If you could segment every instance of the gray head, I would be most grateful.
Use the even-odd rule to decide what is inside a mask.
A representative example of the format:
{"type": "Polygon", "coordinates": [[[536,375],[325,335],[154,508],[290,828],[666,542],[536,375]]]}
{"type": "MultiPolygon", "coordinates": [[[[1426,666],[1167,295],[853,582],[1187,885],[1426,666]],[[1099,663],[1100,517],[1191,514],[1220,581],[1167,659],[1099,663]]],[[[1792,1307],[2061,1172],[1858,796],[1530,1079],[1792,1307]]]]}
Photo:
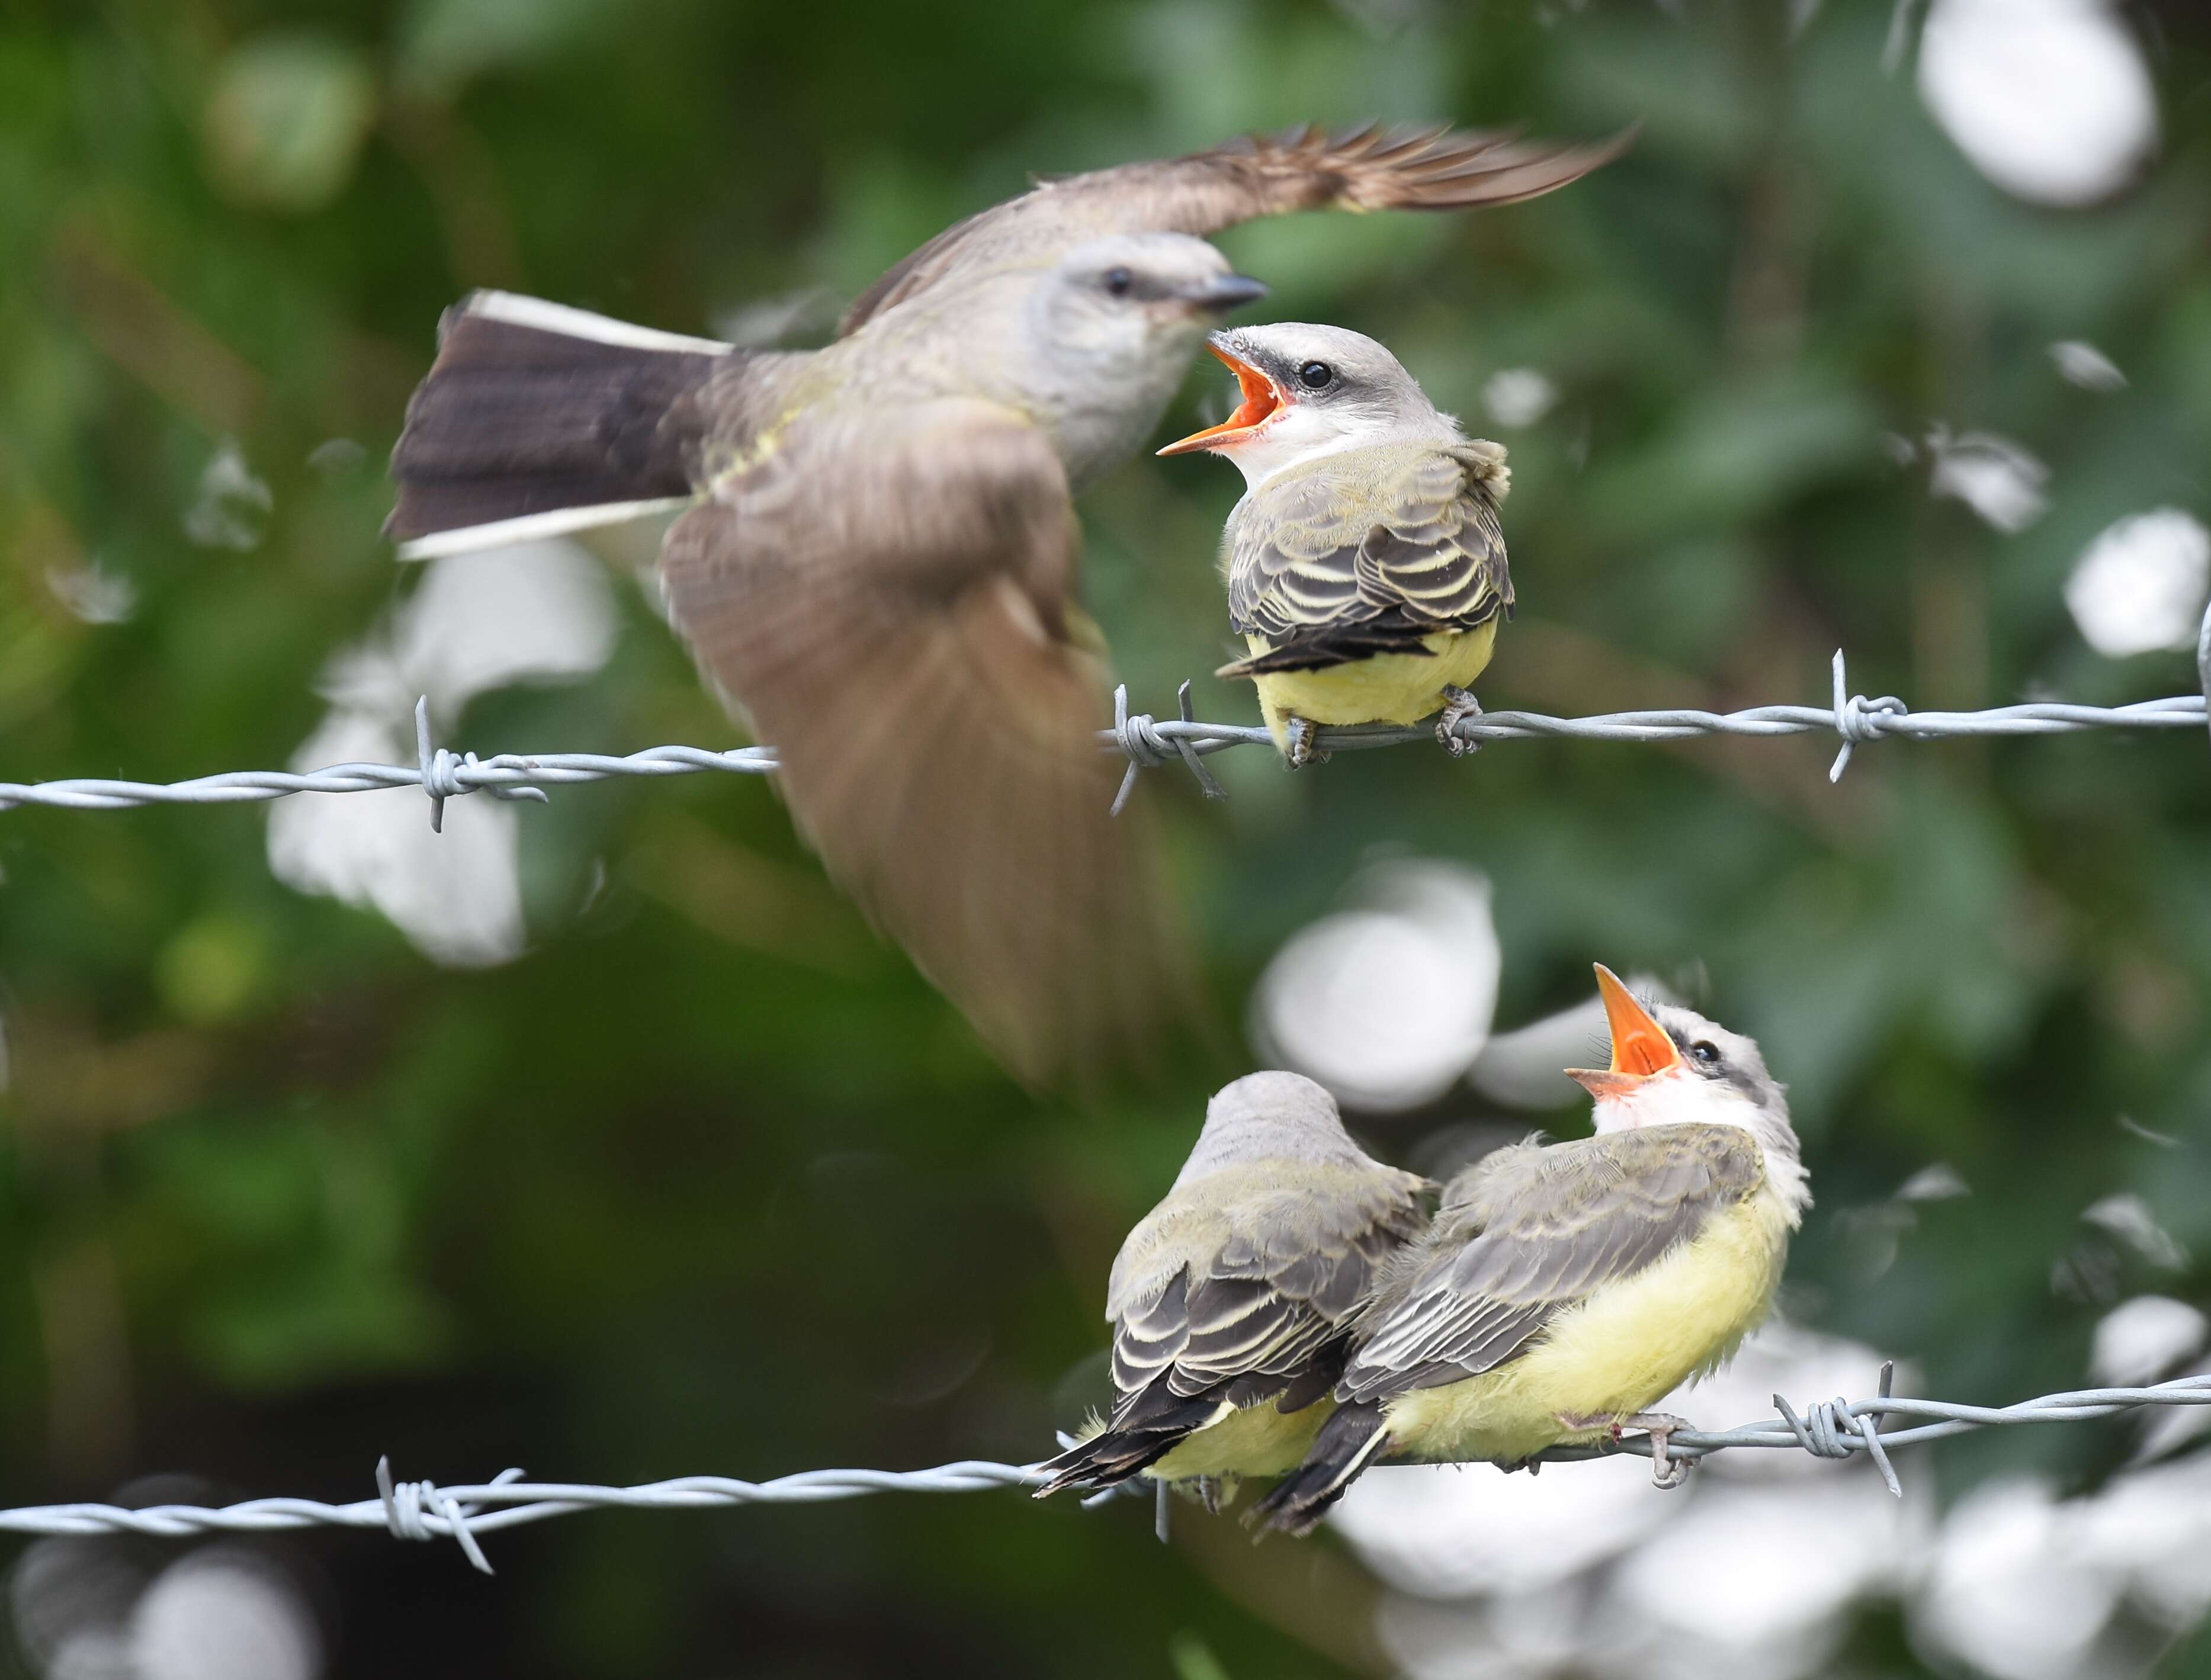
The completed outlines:
{"type": "Polygon", "coordinates": [[[1201,1135],[1177,1180],[1178,1184],[1226,1167],[1265,1159],[1361,1165],[1373,1164],[1346,1133],[1336,1100],[1326,1089],[1309,1079],[1288,1072],[1263,1072],[1247,1075],[1222,1088],[1210,1101],[1201,1135]]]}
{"type": "Polygon", "coordinates": [[[1594,1119],[1598,1133],[1675,1123],[1733,1124],[1752,1131],[1769,1155],[1796,1163],[1799,1151],[1783,1087],[1769,1073],[1757,1042],[1685,1006],[1636,999],[1609,970],[1598,964],[1596,973],[1612,1039],[1608,1068],[1568,1070],[1596,1098],[1594,1119]]]}
{"type": "Polygon", "coordinates": [[[1057,434],[1061,454],[1077,485],[1135,452],[1178,389],[1206,330],[1225,313],[1264,295],[1263,285],[1233,271],[1225,256],[1203,239],[1176,233],[1105,235],[1069,249],[1029,292],[1019,368],[1008,370],[1039,418],[1057,434]]]}
{"type": "Polygon", "coordinates": [[[1228,420],[1166,446],[1161,455],[1206,450],[1228,456],[1254,485],[1289,466],[1346,449],[1394,441],[1460,442],[1456,420],[1436,408],[1410,374],[1383,345],[1362,334],[1326,324],[1284,323],[1215,332],[1208,347],[1237,377],[1242,402],[1228,420]]]}

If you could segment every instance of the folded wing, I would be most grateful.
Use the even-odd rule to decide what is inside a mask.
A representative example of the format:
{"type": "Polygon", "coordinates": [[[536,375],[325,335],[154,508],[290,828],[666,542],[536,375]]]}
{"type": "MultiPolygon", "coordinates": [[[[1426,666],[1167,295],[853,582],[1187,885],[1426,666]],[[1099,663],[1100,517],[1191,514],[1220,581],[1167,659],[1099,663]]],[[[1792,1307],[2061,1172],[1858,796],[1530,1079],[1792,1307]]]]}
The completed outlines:
{"type": "Polygon", "coordinates": [[[1712,1218],[1748,1198],[1762,1181],[1764,1165],[1750,1133],[1728,1126],[1683,1124],[1605,1135],[1567,1145],[1499,1151],[1465,1196],[1443,1210],[1429,1260],[1371,1320],[1336,1390],[1339,1399],[1352,1404],[1459,1381],[1493,1369],[1520,1353],[1555,1314],[1586,1299],[1602,1286],[1639,1273],[1701,1232],[1712,1218]]]}
{"type": "Polygon", "coordinates": [[[1451,450],[1386,448],[1350,450],[1245,501],[1232,530],[1228,584],[1232,627],[1265,638],[1271,650],[1221,668],[1224,677],[1322,668],[1390,652],[1420,651],[1423,638],[1439,631],[1472,629],[1511,610],[1513,594],[1493,484],[1502,466],[1494,445],[1474,444],[1451,450]]]}

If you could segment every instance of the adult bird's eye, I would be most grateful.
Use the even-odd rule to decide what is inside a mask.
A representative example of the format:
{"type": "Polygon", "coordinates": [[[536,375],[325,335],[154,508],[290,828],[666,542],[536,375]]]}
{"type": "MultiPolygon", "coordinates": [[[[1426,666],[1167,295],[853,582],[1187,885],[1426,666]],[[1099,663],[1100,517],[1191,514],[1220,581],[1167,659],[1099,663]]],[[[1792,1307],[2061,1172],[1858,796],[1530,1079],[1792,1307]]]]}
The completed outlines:
{"type": "Polygon", "coordinates": [[[1109,294],[1117,298],[1127,297],[1133,288],[1134,278],[1130,269],[1124,267],[1115,267],[1107,272],[1104,279],[1105,287],[1109,294]]]}
{"type": "Polygon", "coordinates": [[[1707,1066],[1717,1065],[1721,1060],[1721,1054],[1717,1046],[1708,1041],[1697,1041],[1690,1046],[1690,1055],[1697,1062],[1707,1066]]]}
{"type": "Polygon", "coordinates": [[[1324,362],[1315,360],[1307,362],[1299,369],[1299,375],[1301,383],[1308,388],[1317,390],[1325,388],[1331,383],[1335,376],[1332,369],[1324,362]]]}

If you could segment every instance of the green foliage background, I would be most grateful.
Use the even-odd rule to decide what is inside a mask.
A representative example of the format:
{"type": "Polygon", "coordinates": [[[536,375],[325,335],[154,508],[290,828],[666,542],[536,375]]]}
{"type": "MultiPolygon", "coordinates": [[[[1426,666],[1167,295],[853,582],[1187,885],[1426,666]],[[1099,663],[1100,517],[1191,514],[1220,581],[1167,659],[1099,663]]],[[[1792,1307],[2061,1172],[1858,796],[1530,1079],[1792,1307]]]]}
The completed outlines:
{"type": "MultiPolygon", "coordinates": [[[[1822,698],[1838,644],[1861,691],[1966,707],[2042,692],[2109,702],[2188,690],[2187,658],[2092,656],[2058,597],[2072,559],[2115,517],[2165,505],[2204,513],[2211,432],[2210,59],[2192,8],[2156,18],[2167,146],[2141,188],[2093,212],[2034,212],[1984,184],[1881,64],[1887,0],[1830,0],[1795,39],[1782,5],[1263,4],[1210,0],[803,8],[677,0],[12,0],[0,7],[0,778],[180,776],[284,763],[318,720],[321,666],[412,586],[379,537],[385,451],[443,306],[469,285],[502,285],[688,332],[766,297],[845,298],[942,223],[1052,172],[1195,148],[1243,129],[1381,115],[1593,134],[1643,121],[1631,158],[1555,198],[1480,218],[1305,217],[1227,235],[1230,254],[1275,287],[1265,311],[1372,330],[1475,429],[1490,373],[1534,366],[1562,391],[1548,417],[1514,432],[1508,525],[1521,603],[1482,698],[1550,711],[1822,698]],[[2001,429],[2050,464],[2052,510],[2021,535],[1996,535],[1883,447],[1937,422],[2001,429]],[[274,493],[255,547],[196,547],[182,523],[226,438],[274,493]],[[45,580],[92,559],[137,589],[129,623],[80,623],[45,580]],[[2132,377],[2117,396],[2063,384],[2045,345],[2091,339],[2132,377]]],[[[506,968],[441,971],[374,916],[290,893],[270,876],[260,808],[0,815],[0,1502],[100,1497],[154,1470],[200,1474],[199,1492],[362,1496],[379,1452],[407,1475],[470,1480],[506,1465],[591,1481],[1036,1455],[1079,1393],[1112,1246],[1171,1177],[1224,1062],[1093,1112],[1030,1101],[824,885],[764,784],[706,778],[572,790],[522,814],[532,949],[506,968]]],[[[1584,994],[1590,959],[1707,976],[1713,1012],[1759,1036],[1792,1090],[1820,1199],[1790,1270],[1795,1314],[1916,1361],[1929,1393],[1992,1403],[2077,1382],[2092,1324],[2117,1292],[2206,1293],[2093,1236],[2082,1206],[2131,1190],[2192,1253],[2211,1253],[2211,762],[2184,734],[1866,748],[1835,789],[1824,740],[1359,754],[1293,780],[1256,753],[1215,759],[1234,797],[1207,807],[1176,772],[1154,776],[1227,1019],[1268,954],[1381,845],[1466,860],[1495,880],[1510,1024],[1584,994]],[[1923,1208],[1884,1271],[1850,1215],[1940,1159],[1976,1194],[1923,1208]]],[[[1330,1675],[1374,1671],[1370,1581],[1336,1548],[1264,1548],[1193,1518],[1164,1550],[1133,1506],[1093,1514],[982,1496],[682,1517],[596,1515],[500,1538],[488,1581],[451,1553],[355,1538],[299,1543],[326,1578],[341,1675],[1330,1675]]],[[[1238,482],[1219,462],[1139,461],[1087,499],[1091,595],[1141,705],[1162,712],[1224,640],[1213,544],[1238,482]]],[[[445,736],[483,752],[730,740],[668,636],[633,593],[613,663],[584,685],[488,696],[445,736]]],[[[2008,1464],[2088,1487],[2121,1456],[2119,1433],[2082,1427],[1973,1438],[1922,1459],[1945,1497],[2008,1464]]],[[[1402,1159],[1443,1125],[1487,1117],[1470,1095],[1367,1129],[1402,1159]]],[[[1875,1619],[1845,1653],[1854,1673],[1917,1672],[1897,1627],[1875,1619]]],[[[1244,717],[1250,695],[1198,675],[1200,716],[1244,717]]]]}

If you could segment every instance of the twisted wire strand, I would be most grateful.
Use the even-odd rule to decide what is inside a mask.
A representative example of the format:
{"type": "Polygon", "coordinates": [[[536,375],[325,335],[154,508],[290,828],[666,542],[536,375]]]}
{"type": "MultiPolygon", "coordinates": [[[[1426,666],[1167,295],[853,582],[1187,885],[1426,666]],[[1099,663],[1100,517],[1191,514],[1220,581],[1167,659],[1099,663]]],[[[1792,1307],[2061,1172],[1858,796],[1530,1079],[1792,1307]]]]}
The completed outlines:
{"type": "MultiPolygon", "coordinates": [[[[773,747],[753,746],[719,751],[682,746],[658,746],[624,756],[584,753],[500,754],[486,760],[434,746],[425,699],[415,709],[419,760],[415,765],[346,763],[306,772],[233,771],[166,784],[94,778],[0,783],[0,811],[25,807],[103,812],[144,806],[264,801],[301,793],[354,793],[413,786],[428,795],[433,830],[441,827],[445,801],[482,791],[500,799],[547,801],[546,789],[624,777],[669,777],[707,772],[766,774],[778,768],[773,747]]],[[[1831,705],[1768,704],[1724,714],[1692,709],[1639,710],[1567,717],[1511,710],[1481,713],[1457,721],[1451,733],[1473,746],[1504,740],[1557,738],[1645,743],[1717,735],[1768,737],[1829,732],[1841,741],[1829,778],[1838,782],[1857,746],[1886,739],[1928,740],[2059,734],[2098,728],[2211,728],[2211,705],[2203,693],[2176,696],[2107,707],[2042,700],[1972,711],[1913,711],[1893,695],[1870,699],[1848,690],[1842,652],[1833,659],[1833,698],[1831,705]]],[[[1198,721],[1185,682],[1178,691],[1179,716],[1166,719],[1130,711],[1125,686],[1116,692],[1114,724],[1098,733],[1101,746],[1125,757],[1129,767],[1113,803],[1118,812],[1143,770],[1180,762],[1209,799],[1227,796],[1202,759],[1233,747],[1273,745],[1266,728],[1198,721]]],[[[1318,733],[1330,751],[1373,749],[1437,739],[1433,725],[1325,727],[1318,733]]],[[[2211,693],[2211,618],[2208,618],[2202,669],[2211,693]]]]}
{"type": "MultiPolygon", "coordinates": [[[[696,1510],[753,1504],[815,1503],[893,1492],[948,1494],[1042,1485],[1039,1467],[971,1460],[910,1472],[827,1468],[756,1482],[715,1476],[693,1476],[627,1487],[529,1481],[512,1468],[483,1484],[441,1486],[432,1482],[397,1483],[385,1459],[377,1465],[378,1496],[342,1504],[285,1497],[256,1499],[220,1508],[167,1504],[131,1508],[93,1502],[0,1509],[0,1533],[78,1536],[120,1532],[177,1539],[213,1532],[266,1533],[320,1527],[382,1529],[403,1540],[453,1539],[474,1568],[492,1572],[480,1540],[487,1533],[588,1509],[696,1510]]],[[[1699,1459],[1735,1447],[1796,1448],[1826,1459],[1845,1459],[1859,1451],[1873,1455],[1892,1493],[1902,1492],[1887,1453],[1896,1447],[1995,1426],[2092,1420],[2148,1405],[2211,1405],[2211,1375],[2192,1375],[2147,1387],[2091,1388],[2046,1395],[2008,1406],[1991,1407],[1892,1395],[1893,1366],[1884,1366],[1875,1399],[1817,1402],[1800,1413],[1777,1394],[1776,1417],[1720,1432],[1675,1430],[1666,1449],[1675,1459],[1699,1459]],[[1884,1431],[1880,1420],[1894,1416],[1925,1421],[1884,1431]]],[[[1553,1448],[1542,1459],[1554,1463],[1625,1454],[1652,1455],[1652,1441],[1640,1435],[1596,1447],[1553,1448]]]]}

